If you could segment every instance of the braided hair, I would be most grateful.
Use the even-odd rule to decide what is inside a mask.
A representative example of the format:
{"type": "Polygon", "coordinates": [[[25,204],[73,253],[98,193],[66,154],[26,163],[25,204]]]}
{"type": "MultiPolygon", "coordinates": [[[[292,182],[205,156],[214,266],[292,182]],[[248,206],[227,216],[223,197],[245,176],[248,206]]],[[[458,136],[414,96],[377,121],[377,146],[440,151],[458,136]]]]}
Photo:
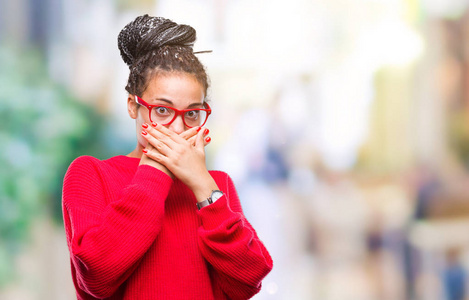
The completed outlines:
{"type": "Polygon", "coordinates": [[[167,19],[159,17],[150,17],[148,14],[138,17],[133,21],[127,24],[121,31],[118,36],[118,46],[122,57],[125,63],[129,66],[130,72],[128,82],[125,88],[130,94],[141,96],[146,89],[149,81],[154,76],[166,72],[183,72],[193,75],[202,86],[206,96],[209,85],[208,78],[204,67],[194,54],[192,47],[196,39],[196,33],[195,29],[187,25],[181,25],[167,19]]]}

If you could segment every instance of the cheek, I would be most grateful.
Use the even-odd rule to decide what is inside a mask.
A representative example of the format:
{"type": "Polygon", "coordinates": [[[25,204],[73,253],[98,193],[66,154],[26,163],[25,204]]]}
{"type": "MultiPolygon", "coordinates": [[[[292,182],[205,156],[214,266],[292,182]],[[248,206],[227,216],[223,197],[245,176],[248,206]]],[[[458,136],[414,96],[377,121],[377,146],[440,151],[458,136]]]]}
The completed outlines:
{"type": "Polygon", "coordinates": [[[140,113],[136,120],[136,126],[137,130],[141,130],[143,128],[141,127],[144,122],[145,124],[145,121],[143,119],[140,115],[140,113]]]}
{"type": "Polygon", "coordinates": [[[151,124],[150,123],[147,116],[144,114],[142,114],[142,110],[139,110],[136,120],[136,128],[137,140],[140,145],[144,148],[145,148],[147,144],[147,140],[141,135],[142,129],[143,131],[142,124],[146,123],[149,124],[151,124]]]}
{"type": "Polygon", "coordinates": [[[139,109],[138,114],[136,120],[136,121],[137,130],[140,130],[141,132],[142,127],[140,126],[145,123],[150,124],[149,118],[147,112],[146,114],[146,109],[139,109]]]}
{"type": "Polygon", "coordinates": [[[138,140],[138,144],[141,145],[142,148],[146,148],[148,142],[147,141],[143,136],[142,137],[139,131],[137,139],[138,140]]]}

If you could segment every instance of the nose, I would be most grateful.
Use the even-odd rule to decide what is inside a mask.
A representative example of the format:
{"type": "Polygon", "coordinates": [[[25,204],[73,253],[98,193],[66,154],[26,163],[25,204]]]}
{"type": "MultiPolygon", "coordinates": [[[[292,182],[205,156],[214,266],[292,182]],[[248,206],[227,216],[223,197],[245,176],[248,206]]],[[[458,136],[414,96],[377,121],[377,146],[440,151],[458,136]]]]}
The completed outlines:
{"type": "Polygon", "coordinates": [[[169,129],[178,134],[180,134],[185,131],[185,125],[183,121],[182,116],[178,115],[175,120],[168,126],[168,130],[169,129]]]}

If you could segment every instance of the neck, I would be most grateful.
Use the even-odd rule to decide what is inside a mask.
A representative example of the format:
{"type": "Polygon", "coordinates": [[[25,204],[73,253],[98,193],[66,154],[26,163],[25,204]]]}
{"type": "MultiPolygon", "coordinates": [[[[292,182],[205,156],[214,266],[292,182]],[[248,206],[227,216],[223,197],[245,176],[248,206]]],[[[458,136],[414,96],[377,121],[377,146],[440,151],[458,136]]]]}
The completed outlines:
{"type": "Polygon", "coordinates": [[[136,148],[131,152],[128,154],[126,155],[129,157],[140,158],[142,157],[142,153],[143,147],[139,144],[137,144],[136,148]]]}

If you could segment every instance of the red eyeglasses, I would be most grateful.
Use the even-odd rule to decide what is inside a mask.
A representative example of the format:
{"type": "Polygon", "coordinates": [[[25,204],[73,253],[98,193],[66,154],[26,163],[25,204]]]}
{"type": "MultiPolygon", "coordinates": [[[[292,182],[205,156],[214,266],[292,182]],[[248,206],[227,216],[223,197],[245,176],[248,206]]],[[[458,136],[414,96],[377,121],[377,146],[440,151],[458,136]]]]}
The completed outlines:
{"type": "Polygon", "coordinates": [[[161,105],[151,105],[146,102],[135,94],[135,100],[137,104],[144,106],[149,110],[149,118],[151,122],[155,122],[162,125],[166,126],[171,124],[175,120],[178,115],[181,115],[183,121],[186,126],[190,128],[204,125],[212,111],[208,103],[204,103],[205,109],[200,108],[179,110],[175,108],[167,106],[161,105]]]}

